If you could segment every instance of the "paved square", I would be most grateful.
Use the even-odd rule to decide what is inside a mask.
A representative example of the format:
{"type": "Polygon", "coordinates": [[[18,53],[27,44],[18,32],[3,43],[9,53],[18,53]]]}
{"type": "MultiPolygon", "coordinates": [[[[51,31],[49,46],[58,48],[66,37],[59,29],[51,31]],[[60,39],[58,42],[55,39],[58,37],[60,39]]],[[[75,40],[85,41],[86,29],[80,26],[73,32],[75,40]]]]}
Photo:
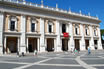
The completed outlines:
{"type": "Polygon", "coordinates": [[[86,52],[80,52],[77,54],[72,53],[68,52],[54,53],[43,53],[36,55],[38,56],[27,55],[23,57],[18,57],[15,55],[11,56],[3,55],[5,56],[0,56],[0,68],[3,69],[104,69],[104,51],[91,51],[93,52],[89,55],[87,54],[87,50],[86,52]]]}

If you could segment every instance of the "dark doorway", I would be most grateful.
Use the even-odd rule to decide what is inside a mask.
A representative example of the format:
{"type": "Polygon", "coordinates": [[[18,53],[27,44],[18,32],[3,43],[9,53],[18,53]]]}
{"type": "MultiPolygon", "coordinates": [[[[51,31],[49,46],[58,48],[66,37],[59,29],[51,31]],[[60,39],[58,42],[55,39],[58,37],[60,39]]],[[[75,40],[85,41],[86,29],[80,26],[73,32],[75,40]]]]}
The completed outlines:
{"type": "Polygon", "coordinates": [[[17,47],[18,42],[17,41],[17,37],[8,37],[7,39],[7,43],[6,52],[9,53],[16,53],[17,51],[17,49],[18,45],[17,47]]]}
{"type": "Polygon", "coordinates": [[[85,43],[86,51],[89,45],[89,40],[85,40],[85,43]]]}
{"type": "Polygon", "coordinates": [[[68,39],[62,39],[62,50],[64,51],[68,51],[68,39]]]}
{"type": "Polygon", "coordinates": [[[98,46],[98,44],[97,40],[94,40],[94,45],[96,50],[98,46]]]}
{"type": "Polygon", "coordinates": [[[50,38],[48,38],[47,41],[47,51],[50,52],[54,51],[54,39],[50,38]]]}
{"type": "Polygon", "coordinates": [[[79,39],[75,39],[75,49],[79,51],[80,51],[80,46],[79,39]]]}
{"type": "Polygon", "coordinates": [[[29,48],[28,46],[29,52],[33,52],[34,51],[32,47],[32,44],[29,44],[29,48]]]}
{"type": "Polygon", "coordinates": [[[34,50],[37,50],[38,52],[37,45],[37,38],[29,38],[29,42],[28,49],[29,52],[34,52],[34,50]]]}

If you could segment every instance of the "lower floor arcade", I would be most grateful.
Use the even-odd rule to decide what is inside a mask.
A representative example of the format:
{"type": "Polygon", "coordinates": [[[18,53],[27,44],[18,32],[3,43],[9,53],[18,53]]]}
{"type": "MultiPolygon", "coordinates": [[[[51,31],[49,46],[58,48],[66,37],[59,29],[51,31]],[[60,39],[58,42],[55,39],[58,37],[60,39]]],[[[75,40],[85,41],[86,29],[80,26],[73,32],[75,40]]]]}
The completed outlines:
{"type": "MultiPolygon", "coordinates": [[[[24,47],[24,51],[27,53],[33,53],[34,51],[35,50],[39,52],[62,52],[67,51],[71,51],[71,47],[72,49],[71,44],[73,42],[69,42],[72,40],[70,38],[66,39],[68,38],[60,38],[60,43],[58,43],[58,44],[62,45],[60,46],[57,45],[57,39],[55,38],[45,38],[44,43],[46,44],[44,46],[39,46],[41,45],[40,42],[41,44],[40,39],[39,37],[26,37],[26,46],[24,47]],[[42,47],[44,47],[44,50],[42,51],[41,50],[42,47]]],[[[2,46],[3,52],[4,53],[8,53],[6,54],[21,52],[19,51],[23,50],[21,46],[21,42],[20,37],[17,37],[13,36],[15,37],[11,36],[13,37],[8,36],[4,38],[3,47],[2,46]]],[[[81,38],[77,39],[73,38],[75,39],[73,39],[74,45],[73,49],[77,49],[78,51],[87,50],[87,49],[89,45],[92,49],[93,50],[99,49],[98,48],[99,43],[98,45],[99,42],[98,39],[93,39],[93,44],[92,41],[90,38],[88,39],[85,38],[83,42],[84,42],[84,45],[82,45],[81,38]],[[84,49],[81,48],[84,47],[84,49]],[[93,49],[92,47],[93,45],[93,49]]]]}

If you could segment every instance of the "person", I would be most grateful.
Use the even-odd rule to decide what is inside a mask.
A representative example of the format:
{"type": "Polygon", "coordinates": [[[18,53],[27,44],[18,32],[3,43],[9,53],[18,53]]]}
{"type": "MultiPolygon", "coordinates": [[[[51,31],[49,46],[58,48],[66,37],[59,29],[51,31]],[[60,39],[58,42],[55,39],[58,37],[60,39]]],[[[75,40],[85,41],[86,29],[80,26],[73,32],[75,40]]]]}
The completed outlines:
{"type": "Polygon", "coordinates": [[[73,48],[71,48],[71,53],[73,53],[73,48]]]}
{"type": "Polygon", "coordinates": [[[37,55],[37,50],[34,50],[34,56],[37,55]]]}
{"type": "Polygon", "coordinates": [[[91,52],[90,47],[88,45],[88,56],[91,52]]]}
{"type": "Polygon", "coordinates": [[[74,48],[74,54],[75,56],[78,52],[76,48],[74,48]]]}

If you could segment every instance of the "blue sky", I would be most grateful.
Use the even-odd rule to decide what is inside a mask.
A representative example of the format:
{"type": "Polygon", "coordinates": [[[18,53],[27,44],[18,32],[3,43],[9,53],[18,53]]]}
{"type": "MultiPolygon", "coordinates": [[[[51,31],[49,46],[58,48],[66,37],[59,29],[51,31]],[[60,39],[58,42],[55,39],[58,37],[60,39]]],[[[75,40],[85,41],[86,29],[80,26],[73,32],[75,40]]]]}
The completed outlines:
{"type": "MultiPolygon", "coordinates": [[[[91,16],[96,16],[97,15],[102,22],[100,24],[100,28],[103,29],[104,29],[104,0],[42,0],[44,1],[44,5],[52,7],[55,7],[57,2],[58,6],[58,8],[60,8],[65,10],[69,10],[70,7],[72,11],[75,12],[79,12],[79,10],[81,10],[83,14],[88,14],[90,11],[91,16]]],[[[25,0],[27,1],[39,4],[41,4],[41,0],[25,0]]]]}

